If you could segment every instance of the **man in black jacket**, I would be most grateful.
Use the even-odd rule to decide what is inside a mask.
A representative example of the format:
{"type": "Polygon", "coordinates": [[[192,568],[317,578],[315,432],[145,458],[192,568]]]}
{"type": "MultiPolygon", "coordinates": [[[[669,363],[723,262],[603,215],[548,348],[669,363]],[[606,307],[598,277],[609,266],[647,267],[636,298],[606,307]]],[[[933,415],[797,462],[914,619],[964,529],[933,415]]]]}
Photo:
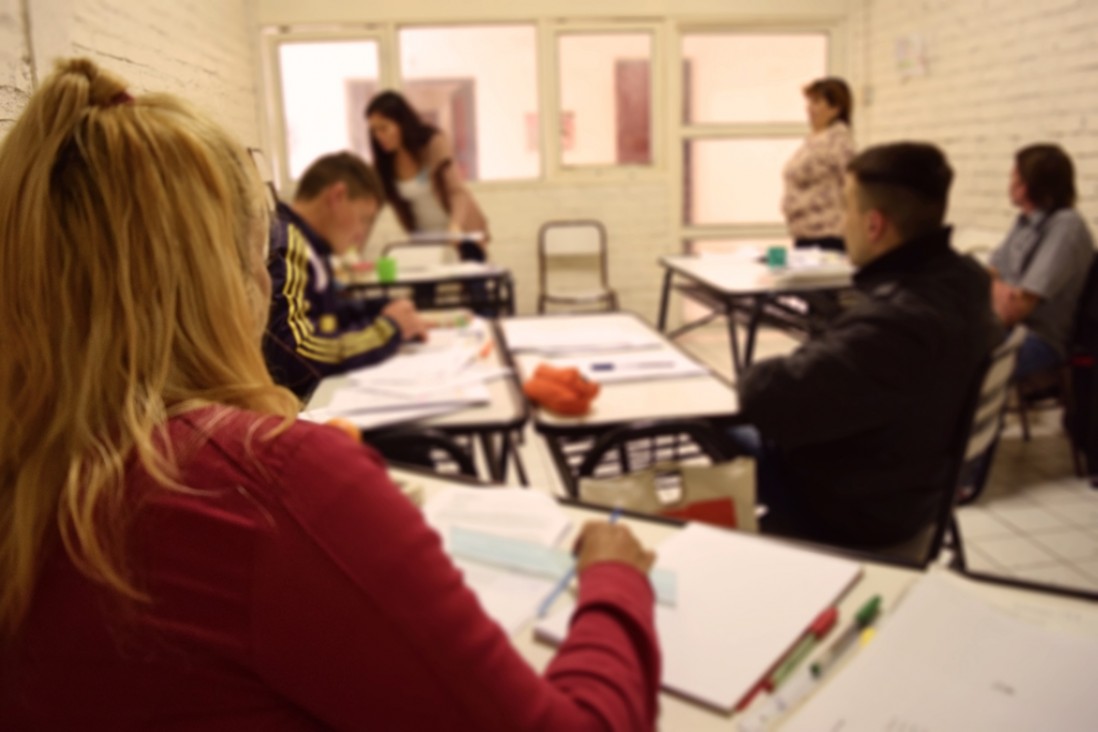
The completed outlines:
{"type": "Polygon", "coordinates": [[[981,361],[1003,337],[989,306],[989,277],[980,265],[950,248],[950,229],[943,224],[952,172],[943,154],[931,144],[901,143],[868,148],[848,164],[845,189],[845,241],[862,299],[832,322],[827,331],[789,356],[759,361],[742,376],[739,386],[742,416],[756,426],[763,440],[759,468],[760,501],[772,508],[763,528],[780,525],[802,536],[852,546],[882,545],[907,539],[932,520],[944,486],[951,484],[949,465],[966,399],[975,387],[981,361]]]}

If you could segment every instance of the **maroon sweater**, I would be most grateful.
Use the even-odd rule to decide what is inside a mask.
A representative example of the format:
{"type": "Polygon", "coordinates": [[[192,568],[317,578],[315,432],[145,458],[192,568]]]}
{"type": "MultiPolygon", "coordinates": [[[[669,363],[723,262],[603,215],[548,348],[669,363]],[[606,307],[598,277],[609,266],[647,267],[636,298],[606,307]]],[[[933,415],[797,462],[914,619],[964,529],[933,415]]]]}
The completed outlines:
{"type": "Polygon", "coordinates": [[[86,580],[60,548],[49,551],[27,620],[16,642],[0,649],[0,729],[315,730],[641,730],[655,727],[660,660],[654,631],[652,591],[644,575],[621,563],[595,564],[580,575],[579,605],[570,635],[542,677],[535,673],[515,651],[500,628],[486,616],[415,507],[390,483],[380,457],[332,428],[300,422],[272,440],[261,437],[273,419],[223,408],[213,424],[213,407],[172,420],[169,430],[187,485],[201,492],[183,493],[162,489],[136,467],[127,476],[136,510],[127,539],[133,570],[152,603],[130,603],[86,580]]]}

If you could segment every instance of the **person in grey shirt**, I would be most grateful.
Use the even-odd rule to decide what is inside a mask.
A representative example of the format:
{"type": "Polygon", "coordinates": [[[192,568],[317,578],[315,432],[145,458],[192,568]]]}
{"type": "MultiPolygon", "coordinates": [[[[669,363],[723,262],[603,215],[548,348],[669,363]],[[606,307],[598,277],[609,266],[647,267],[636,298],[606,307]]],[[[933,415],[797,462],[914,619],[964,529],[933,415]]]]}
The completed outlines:
{"type": "Polygon", "coordinates": [[[1066,359],[1078,302],[1095,253],[1093,238],[1084,220],[1074,208],[1076,196],[1073,165],[1070,158],[1059,146],[1052,144],[1034,144],[1016,152],[1009,188],[1010,201],[1022,212],[1004,241],[992,254],[989,268],[993,279],[992,307],[1006,326],[1024,324],[1029,330],[1020,350],[1014,375],[1016,379],[1057,366],[1066,359]]]}

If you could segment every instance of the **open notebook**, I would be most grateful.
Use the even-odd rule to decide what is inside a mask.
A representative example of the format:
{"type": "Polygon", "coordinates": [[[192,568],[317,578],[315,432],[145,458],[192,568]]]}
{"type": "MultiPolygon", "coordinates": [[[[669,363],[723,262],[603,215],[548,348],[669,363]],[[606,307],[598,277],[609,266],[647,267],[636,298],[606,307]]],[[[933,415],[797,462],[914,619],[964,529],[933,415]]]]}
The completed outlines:
{"type": "MultiPolygon", "coordinates": [[[[677,572],[677,601],[674,607],[656,606],[656,623],[663,656],[663,688],[728,713],[749,693],[765,672],[798,641],[821,611],[831,605],[861,576],[861,565],[855,562],[801,549],[759,537],[693,523],[658,546],[658,567],[677,572]]],[[[564,639],[573,608],[569,605],[536,625],[537,638],[557,644],[564,639]]]]}
{"type": "Polygon", "coordinates": [[[1095,669],[1098,665],[1098,642],[1093,629],[1059,627],[1055,618],[1041,613],[1039,606],[1027,607],[1023,598],[1016,607],[996,607],[950,577],[933,573],[920,578],[894,612],[886,619],[873,641],[799,710],[784,729],[797,731],[836,730],[1093,730],[1098,724],[1098,699],[1093,691],[1095,669]]]}

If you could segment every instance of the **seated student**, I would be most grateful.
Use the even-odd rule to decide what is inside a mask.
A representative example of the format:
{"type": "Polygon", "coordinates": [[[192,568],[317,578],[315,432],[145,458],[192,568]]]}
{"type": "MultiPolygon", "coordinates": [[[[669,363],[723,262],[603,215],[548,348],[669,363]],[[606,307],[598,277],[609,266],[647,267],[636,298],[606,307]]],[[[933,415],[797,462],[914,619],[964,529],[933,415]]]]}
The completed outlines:
{"type": "Polygon", "coordinates": [[[264,265],[267,217],[261,184],[243,149],[213,124],[171,96],[130,97],[121,83],[86,60],[74,60],[44,81],[0,148],[0,328],[5,340],[0,384],[0,729],[407,730],[641,730],[655,727],[660,660],[653,620],[653,594],[645,574],[653,560],[625,527],[601,522],[585,526],[579,551],[579,606],[567,638],[543,676],[534,672],[477,602],[417,509],[391,483],[377,454],[331,427],[294,421],[297,399],[271,381],[259,349],[271,287],[264,265]]]}
{"type": "Polygon", "coordinates": [[[740,378],[739,391],[742,415],[759,431],[754,436],[742,428],[732,434],[741,443],[762,437],[755,451],[759,459],[759,500],[773,512],[763,521],[764,530],[783,525],[797,535],[852,546],[880,545],[906,540],[933,519],[942,486],[951,479],[945,472],[964,403],[972,391],[980,362],[1002,338],[988,303],[990,280],[981,266],[950,248],[950,229],[942,225],[952,173],[944,154],[929,144],[900,143],[868,148],[848,164],[844,190],[846,247],[856,271],[853,282],[865,297],[835,319],[827,330],[788,356],[759,361],[740,378]]]}
{"type": "Polygon", "coordinates": [[[1038,144],[1024,147],[1016,153],[1009,188],[1010,202],[1021,211],[1010,233],[990,258],[990,271],[993,278],[992,299],[994,310],[1006,326],[1023,323],[1028,330],[1018,355],[1014,378],[1019,378],[1052,368],[1064,362],[1079,298],[1083,290],[1095,251],[1093,238],[1084,220],[1074,208],[1076,194],[1072,160],[1058,145],[1038,144]]]}
{"type": "Polygon", "coordinates": [[[268,268],[274,286],[269,326],[263,349],[274,380],[306,398],[320,378],[378,362],[392,355],[404,340],[425,337],[426,328],[408,299],[362,303],[341,302],[335,289],[329,257],[364,246],[385,196],[375,172],[357,156],[346,152],[319,157],[302,175],[292,204],[279,203],[272,231],[268,268]]]}

